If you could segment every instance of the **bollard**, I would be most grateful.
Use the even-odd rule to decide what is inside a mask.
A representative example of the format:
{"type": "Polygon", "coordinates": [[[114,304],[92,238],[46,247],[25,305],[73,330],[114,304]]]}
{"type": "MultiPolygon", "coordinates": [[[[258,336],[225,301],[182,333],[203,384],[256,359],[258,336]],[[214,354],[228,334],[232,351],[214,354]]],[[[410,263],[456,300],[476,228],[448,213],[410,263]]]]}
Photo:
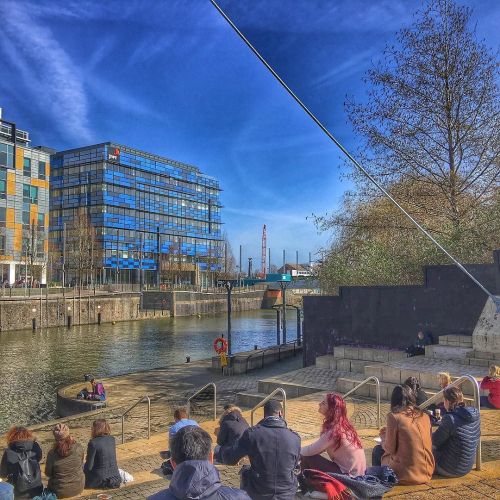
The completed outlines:
{"type": "Polygon", "coordinates": [[[100,325],[101,325],[101,313],[99,312],[97,316],[97,324],[100,325]]]}
{"type": "Polygon", "coordinates": [[[186,363],[190,363],[190,356],[186,356],[186,363]]]}
{"type": "Polygon", "coordinates": [[[36,318],[32,318],[32,328],[34,332],[36,329],[36,318]]]}
{"type": "Polygon", "coordinates": [[[72,324],[72,316],[68,315],[67,318],[67,327],[70,328],[71,328],[72,324]]]}

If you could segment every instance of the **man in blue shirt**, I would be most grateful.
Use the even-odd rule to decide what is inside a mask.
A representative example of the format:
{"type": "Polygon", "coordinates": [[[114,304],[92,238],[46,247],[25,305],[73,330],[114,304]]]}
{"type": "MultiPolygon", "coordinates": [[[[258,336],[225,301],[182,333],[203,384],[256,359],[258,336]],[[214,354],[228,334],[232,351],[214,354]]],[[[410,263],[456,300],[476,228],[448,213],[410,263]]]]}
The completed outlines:
{"type": "MultiPolygon", "coordinates": [[[[194,420],[188,418],[188,414],[186,409],[183,407],[179,407],[174,412],[174,417],[175,423],[170,427],[169,432],[169,447],[173,440],[174,436],[178,431],[184,427],[189,426],[194,426],[198,427],[198,423],[194,420]]],[[[171,455],[170,451],[163,451],[159,454],[165,461],[161,466],[162,470],[164,474],[169,475],[173,473],[173,467],[170,460],[171,455]]]]}
{"type": "Polygon", "coordinates": [[[189,419],[187,411],[184,407],[179,407],[174,412],[174,417],[175,423],[170,427],[169,432],[169,444],[173,438],[177,431],[186,426],[198,426],[198,424],[195,420],[189,419]]]}

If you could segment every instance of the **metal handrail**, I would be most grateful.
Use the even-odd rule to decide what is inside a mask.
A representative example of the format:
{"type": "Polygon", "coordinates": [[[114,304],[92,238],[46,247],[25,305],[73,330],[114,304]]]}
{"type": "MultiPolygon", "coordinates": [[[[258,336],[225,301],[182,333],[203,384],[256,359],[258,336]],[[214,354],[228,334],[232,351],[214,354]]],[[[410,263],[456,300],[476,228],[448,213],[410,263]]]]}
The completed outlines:
{"type": "Polygon", "coordinates": [[[358,384],[352,389],[343,395],[344,399],[350,395],[355,392],[361,387],[368,383],[370,381],[374,381],[376,385],[376,390],[377,412],[377,427],[380,428],[381,410],[380,382],[378,378],[374,376],[370,376],[358,384]]]}
{"type": "Polygon", "coordinates": [[[254,424],[254,412],[259,408],[263,406],[268,401],[273,398],[276,394],[280,393],[282,394],[283,418],[287,417],[286,416],[286,392],[281,388],[277,388],[270,394],[256,405],[251,411],[251,426],[255,425],[254,424]]]}
{"type": "Polygon", "coordinates": [[[126,410],[121,416],[121,443],[124,444],[124,428],[125,416],[133,409],[138,405],[146,399],[148,403],[148,416],[147,420],[148,424],[148,440],[150,439],[151,433],[150,431],[151,427],[150,423],[151,421],[151,402],[150,397],[146,395],[147,396],[142,396],[139,400],[126,410]]]}
{"type": "MultiPolygon", "coordinates": [[[[463,382],[468,381],[472,384],[473,388],[474,404],[480,414],[480,400],[479,385],[475,377],[469,374],[465,374],[457,379],[446,387],[454,387],[462,385],[463,382]]],[[[419,408],[424,409],[433,403],[441,399],[445,390],[443,389],[428,399],[419,406],[419,408]]],[[[479,436],[479,441],[476,452],[476,470],[481,470],[482,462],[481,439],[479,436]]]]}
{"type": "Polygon", "coordinates": [[[213,386],[214,390],[214,409],[213,420],[215,421],[217,418],[217,393],[216,384],[212,382],[207,384],[190,396],[187,401],[187,408],[188,418],[190,415],[190,403],[193,398],[201,393],[206,389],[211,386],[213,386]]]}

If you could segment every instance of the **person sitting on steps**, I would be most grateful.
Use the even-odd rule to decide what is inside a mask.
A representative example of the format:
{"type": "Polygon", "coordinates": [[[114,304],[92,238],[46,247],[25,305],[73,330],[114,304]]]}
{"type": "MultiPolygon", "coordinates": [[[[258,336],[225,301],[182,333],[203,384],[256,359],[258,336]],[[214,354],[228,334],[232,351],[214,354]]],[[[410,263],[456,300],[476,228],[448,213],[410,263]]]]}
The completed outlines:
{"type": "Polygon", "coordinates": [[[489,390],[489,396],[481,396],[481,407],[489,409],[500,409],[500,366],[494,365],[489,366],[489,375],[483,378],[480,385],[480,389],[485,390],[489,390]]]}
{"type": "Polygon", "coordinates": [[[374,447],[372,454],[372,465],[386,465],[393,469],[402,485],[413,485],[426,483],[431,479],[435,466],[435,460],[432,452],[431,429],[431,421],[428,415],[416,406],[415,395],[409,387],[399,385],[394,388],[391,397],[391,411],[387,418],[387,427],[380,429],[381,444],[374,447]]]}
{"type": "Polygon", "coordinates": [[[217,444],[223,448],[229,448],[235,445],[242,435],[249,427],[248,423],[243,416],[240,408],[231,404],[229,404],[224,407],[224,412],[220,418],[219,423],[219,428],[216,433],[217,437],[217,444]]]}
{"type": "Polygon", "coordinates": [[[300,436],[288,428],[283,416],[283,410],[280,401],[271,399],[264,404],[264,418],[255,426],[248,428],[232,448],[224,449],[219,459],[220,447],[216,447],[215,453],[218,460],[223,463],[237,463],[239,459],[247,455],[250,461],[250,466],[244,466],[241,470],[241,489],[245,490],[252,499],[287,500],[294,499],[298,484],[295,472],[298,465],[300,454],[300,436]]]}
{"type": "Polygon", "coordinates": [[[418,331],[416,340],[414,344],[406,348],[405,352],[406,352],[408,357],[411,357],[419,355],[425,355],[425,346],[432,344],[432,340],[429,335],[425,336],[423,331],[418,331]]]}
{"type": "MultiPolygon", "coordinates": [[[[179,407],[174,410],[174,423],[169,429],[169,444],[171,443],[175,435],[178,431],[184,427],[189,426],[198,426],[198,423],[194,420],[188,418],[188,413],[186,407],[179,407]]],[[[160,452],[160,456],[166,461],[162,463],[161,467],[164,474],[169,475],[173,473],[173,468],[170,461],[171,453],[169,450],[160,452]]]]}
{"type": "Polygon", "coordinates": [[[318,412],[324,416],[320,438],[316,442],[301,448],[301,469],[313,469],[325,472],[343,473],[355,476],[364,475],[366,468],[366,457],[359,436],[347,417],[346,405],[342,397],[331,392],[320,402],[318,412]],[[321,454],[326,451],[331,459],[324,458],[321,454]]]}
{"type": "Polygon", "coordinates": [[[432,436],[433,450],[436,463],[436,474],[447,477],[459,477],[471,472],[474,463],[476,452],[480,437],[480,417],[479,410],[471,406],[465,406],[462,390],[457,387],[447,387],[444,391],[444,404],[446,411],[437,429],[432,436]]]}
{"type": "Polygon", "coordinates": [[[183,427],[175,434],[173,439],[170,443],[172,465],[174,470],[169,487],[149,497],[148,500],[169,500],[184,499],[225,500],[229,499],[240,500],[250,500],[249,496],[242,490],[221,485],[219,474],[212,462],[213,456],[211,449],[212,441],[209,434],[198,426],[187,426],[183,427]]]}
{"type": "Polygon", "coordinates": [[[13,427],[8,431],[6,436],[7,448],[3,454],[0,465],[0,476],[7,479],[14,487],[14,494],[16,499],[28,499],[41,494],[43,490],[43,486],[41,476],[41,471],[39,463],[42,457],[42,450],[33,433],[25,427],[13,427]]]}
{"type": "Polygon", "coordinates": [[[116,447],[115,438],[111,435],[111,430],[108,422],[104,419],[98,419],[93,422],[92,429],[92,439],[88,442],[86,461],[84,466],[85,480],[85,488],[119,488],[122,481],[118,468],[116,456],[116,447]]]}
{"type": "Polygon", "coordinates": [[[67,498],[77,496],[83,491],[85,483],[85,476],[83,471],[84,453],[84,449],[70,434],[70,430],[66,424],[57,424],[52,431],[56,442],[53,447],[48,453],[45,468],[45,474],[48,478],[48,489],[52,492],[59,498],[67,498]]]}
{"type": "Polygon", "coordinates": [[[412,389],[415,395],[416,401],[416,405],[419,406],[429,399],[429,397],[426,392],[421,389],[420,383],[416,377],[410,376],[405,380],[404,384],[412,389]]]}

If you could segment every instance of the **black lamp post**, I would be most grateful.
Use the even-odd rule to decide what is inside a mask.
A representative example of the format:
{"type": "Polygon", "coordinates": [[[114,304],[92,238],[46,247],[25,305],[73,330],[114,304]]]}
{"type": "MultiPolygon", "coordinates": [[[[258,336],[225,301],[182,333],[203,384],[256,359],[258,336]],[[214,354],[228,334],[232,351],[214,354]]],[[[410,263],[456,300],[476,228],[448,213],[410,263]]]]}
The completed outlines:
{"type": "Polygon", "coordinates": [[[231,317],[232,309],[231,294],[232,290],[237,284],[239,280],[227,279],[221,279],[217,281],[217,285],[226,287],[227,293],[227,309],[228,313],[227,320],[227,333],[228,353],[228,357],[230,357],[232,353],[231,330],[231,317]]]}
{"type": "Polygon", "coordinates": [[[282,294],[282,299],[283,303],[282,306],[283,310],[282,313],[282,328],[283,334],[282,343],[286,345],[286,338],[287,334],[286,327],[286,288],[288,281],[281,281],[280,279],[279,283],[282,294]]]}

